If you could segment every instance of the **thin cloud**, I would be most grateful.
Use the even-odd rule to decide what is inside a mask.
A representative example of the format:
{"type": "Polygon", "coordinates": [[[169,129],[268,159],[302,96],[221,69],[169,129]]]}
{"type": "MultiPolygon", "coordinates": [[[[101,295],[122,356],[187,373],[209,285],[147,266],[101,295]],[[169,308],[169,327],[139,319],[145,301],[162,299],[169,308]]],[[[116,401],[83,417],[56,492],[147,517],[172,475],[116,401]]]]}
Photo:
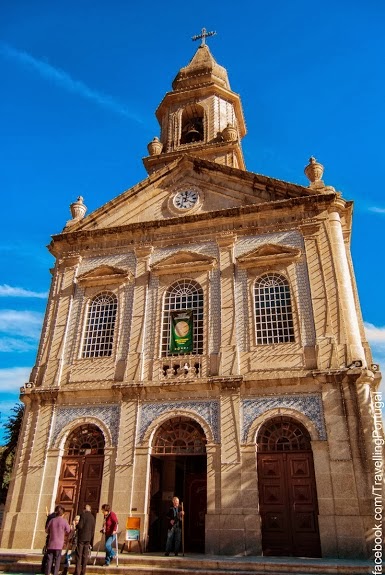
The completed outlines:
{"type": "Polygon", "coordinates": [[[376,213],[385,214],[385,208],[383,208],[372,206],[374,207],[369,207],[369,211],[371,211],[376,213]]]}
{"type": "Polygon", "coordinates": [[[367,338],[370,343],[380,343],[382,342],[385,346],[385,327],[378,327],[373,324],[366,322],[365,321],[364,325],[367,338]]]}
{"type": "Polygon", "coordinates": [[[37,312],[25,311],[11,310],[0,310],[0,333],[6,333],[8,337],[14,337],[16,336],[37,341],[39,337],[43,320],[43,314],[37,312]]]}
{"type": "MultiPolygon", "coordinates": [[[[374,362],[380,365],[380,368],[385,365],[385,327],[378,327],[370,323],[365,322],[364,325],[367,338],[370,345],[374,362]]],[[[384,379],[382,385],[384,385],[384,379]]]]}
{"type": "Polygon", "coordinates": [[[18,338],[6,337],[2,338],[0,334],[0,353],[22,353],[34,351],[36,352],[37,346],[37,340],[34,338],[18,338]]]}
{"type": "Polygon", "coordinates": [[[17,287],[13,287],[6,284],[2,284],[4,285],[0,285],[0,297],[14,297],[31,298],[35,298],[46,299],[48,294],[45,292],[36,292],[17,287]]]}
{"type": "Polygon", "coordinates": [[[102,107],[107,108],[140,124],[143,124],[143,120],[131,112],[124,106],[115,100],[110,96],[99,92],[90,88],[81,81],[74,79],[67,73],[61,69],[53,66],[46,62],[38,59],[24,51],[18,50],[7,44],[2,44],[0,47],[0,54],[9,59],[17,62],[35,71],[41,76],[70,92],[77,94],[86,99],[92,101],[102,107]]]}
{"type": "Polygon", "coordinates": [[[31,368],[29,367],[14,367],[8,368],[0,369],[0,392],[14,392],[19,390],[29,379],[31,368]]]}

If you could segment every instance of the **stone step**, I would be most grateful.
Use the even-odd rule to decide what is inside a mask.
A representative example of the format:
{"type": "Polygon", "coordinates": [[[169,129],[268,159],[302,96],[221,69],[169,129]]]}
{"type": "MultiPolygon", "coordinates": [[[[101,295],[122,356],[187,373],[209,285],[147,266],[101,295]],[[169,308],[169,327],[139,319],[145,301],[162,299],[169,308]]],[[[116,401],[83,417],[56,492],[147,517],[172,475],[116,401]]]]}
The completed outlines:
{"type": "MultiPolygon", "coordinates": [[[[215,575],[259,575],[367,575],[374,567],[373,563],[366,561],[352,560],[269,557],[241,557],[215,556],[188,554],[176,557],[172,556],[168,557],[158,554],[130,554],[119,555],[119,566],[114,563],[107,567],[103,565],[104,555],[97,557],[96,565],[92,565],[96,556],[91,557],[90,563],[87,569],[87,575],[215,575]]],[[[0,572],[14,574],[19,573],[40,573],[42,555],[38,553],[24,552],[25,553],[2,550],[0,554],[0,572]]],[[[71,564],[68,575],[73,575],[75,565],[71,564]]]]}

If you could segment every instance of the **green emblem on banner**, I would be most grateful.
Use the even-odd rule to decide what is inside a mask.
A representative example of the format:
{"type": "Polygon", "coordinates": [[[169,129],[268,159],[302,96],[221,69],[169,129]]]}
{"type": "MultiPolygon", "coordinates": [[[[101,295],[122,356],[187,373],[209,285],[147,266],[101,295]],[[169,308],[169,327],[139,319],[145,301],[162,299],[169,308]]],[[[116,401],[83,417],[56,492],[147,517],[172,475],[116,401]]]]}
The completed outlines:
{"type": "Polygon", "coordinates": [[[171,327],[170,348],[170,352],[175,353],[182,353],[191,352],[193,349],[193,314],[192,310],[187,310],[183,311],[177,311],[171,312],[171,327]]]}

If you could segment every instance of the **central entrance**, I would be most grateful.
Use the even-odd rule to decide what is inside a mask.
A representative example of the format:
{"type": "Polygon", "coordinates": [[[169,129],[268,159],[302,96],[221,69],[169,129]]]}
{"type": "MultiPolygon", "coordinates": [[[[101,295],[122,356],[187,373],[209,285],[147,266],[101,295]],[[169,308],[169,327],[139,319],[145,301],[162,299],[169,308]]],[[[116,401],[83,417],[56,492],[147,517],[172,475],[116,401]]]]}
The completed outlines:
{"type": "Polygon", "coordinates": [[[167,533],[167,522],[166,515],[169,508],[172,504],[172,496],[178,496],[185,509],[184,535],[185,551],[203,553],[205,536],[205,518],[207,506],[207,474],[206,437],[200,425],[189,417],[175,417],[162,424],[155,435],[153,443],[153,454],[151,458],[151,472],[148,551],[164,551],[167,533]]]}

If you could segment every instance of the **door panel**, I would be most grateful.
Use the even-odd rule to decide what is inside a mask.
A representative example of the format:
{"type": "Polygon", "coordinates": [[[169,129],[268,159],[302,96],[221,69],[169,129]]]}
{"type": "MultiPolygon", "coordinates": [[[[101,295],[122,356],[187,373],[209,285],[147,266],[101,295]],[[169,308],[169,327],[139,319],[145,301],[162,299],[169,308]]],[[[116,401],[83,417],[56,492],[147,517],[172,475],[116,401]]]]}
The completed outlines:
{"type": "Polygon", "coordinates": [[[315,557],[321,556],[318,527],[318,514],[313,461],[311,452],[298,453],[292,452],[272,453],[259,453],[257,459],[260,497],[260,509],[262,524],[262,542],[264,555],[310,556],[315,557]]]}
{"type": "Polygon", "coordinates": [[[65,516],[70,523],[77,513],[83,509],[86,503],[90,504],[94,515],[98,511],[103,470],[104,456],[100,455],[94,456],[90,455],[88,456],[73,456],[63,457],[56,500],[55,504],[64,506],[65,512],[65,516]]]}

